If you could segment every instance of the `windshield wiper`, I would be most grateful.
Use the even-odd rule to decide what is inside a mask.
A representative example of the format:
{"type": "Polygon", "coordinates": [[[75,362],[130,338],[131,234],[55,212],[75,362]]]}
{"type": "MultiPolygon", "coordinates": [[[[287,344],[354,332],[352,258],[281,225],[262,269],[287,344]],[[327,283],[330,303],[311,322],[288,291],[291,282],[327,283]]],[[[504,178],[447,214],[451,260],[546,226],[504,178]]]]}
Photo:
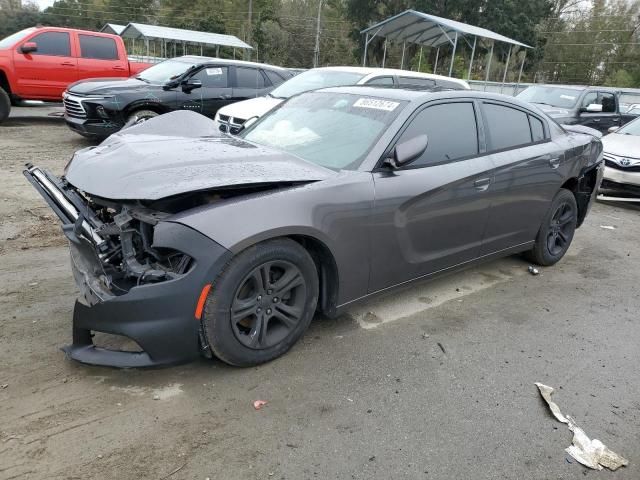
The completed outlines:
{"type": "Polygon", "coordinates": [[[282,99],[282,100],[286,99],[286,97],[282,97],[276,96],[270,93],[268,94],[267,95],[267,96],[275,99],[282,99]]]}
{"type": "Polygon", "coordinates": [[[135,76],[134,78],[142,81],[148,84],[152,83],[148,80],[140,76],[135,76]]]}

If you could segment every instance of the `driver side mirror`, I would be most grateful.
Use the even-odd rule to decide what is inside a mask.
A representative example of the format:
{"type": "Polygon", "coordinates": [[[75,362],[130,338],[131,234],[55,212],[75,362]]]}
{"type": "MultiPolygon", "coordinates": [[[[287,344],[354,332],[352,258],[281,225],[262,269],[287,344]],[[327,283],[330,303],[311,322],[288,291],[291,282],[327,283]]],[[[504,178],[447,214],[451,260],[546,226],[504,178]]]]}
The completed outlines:
{"type": "Polygon", "coordinates": [[[182,90],[187,93],[190,92],[195,89],[200,88],[202,87],[202,83],[200,80],[194,79],[190,78],[192,79],[188,79],[182,83],[182,90]]]}
{"type": "Polygon", "coordinates": [[[395,169],[400,168],[409,164],[424,153],[428,145],[428,139],[427,135],[423,134],[398,144],[393,148],[392,157],[386,159],[384,163],[395,169]]]}
{"type": "Polygon", "coordinates": [[[38,48],[36,42],[27,42],[20,46],[20,52],[23,54],[28,54],[34,52],[36,52],[38,48]]]}
{"type": "Polygon", "coordinates": [[[597,104],[593,103],[595,104],[590,104],[586,107],[585,111],[587,112],[594,113],[599,113],[603,111],[603,107],[601,104],[597,104]]]}

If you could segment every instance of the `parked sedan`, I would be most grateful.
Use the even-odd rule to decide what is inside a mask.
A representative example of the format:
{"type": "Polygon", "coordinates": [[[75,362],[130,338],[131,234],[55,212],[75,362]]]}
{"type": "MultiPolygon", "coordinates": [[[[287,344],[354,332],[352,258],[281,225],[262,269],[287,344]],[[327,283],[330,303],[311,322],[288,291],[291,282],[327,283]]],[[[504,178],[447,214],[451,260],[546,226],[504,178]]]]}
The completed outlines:
{"type": "Polygon", "coordinates": [[[333,317],[355,302],[410,282],[429,279],[480,261],[521,252],[540,265],[553,265],[566,254],[575,232],[587,214],[602,176],[602,144],[596,136],[565,131],[532,106],[504,96],[470,91],[425,92],[364,87],[340,87],[295,96],[234,137],[218,133],[214,123],[192,112],[173,112],[115,134],[99,146],[77,152],[60,179],[33,165],[24,172],[62,221],[70,246],[74,275],[81,293],[73,315],[73,344],[65,349],[70,357],[85,363],[131,367],[183,362],[211,352],[229,365],[246,366],[267,362],[285,353],[302,336],[317,309],[333,317]],[[92,342],[93,331],[121,335],[138,343],[138,353],[98,349],[92,342]]]}
{"type": "Polygon", "coordinates": [[[318,68],[305,71],[284,83],[265,96],[254,98],[233,104],[220,109],[215,118],[220,131],[233,134],[238,133],[247,119],[258,118],[290,97],[305,92],[330,87],[354,85],[372,85],[390,88],[407,88],[470,90],[466,81],[444,76],[412,71],[383,68],[371,68],[347,66],[318,68]]]}
{"type": "Polygon", "coordinates": [[[66,123],[73,130],[86,137],[104,138],[124,127],[173,110],[190,110],[213,118],[219,108],[234,102],[264,95],[294,75],[286,69],[266,64],[193,56],[184,56],[165,61],[151,67],[134,77],[127,79],[96,79],[78,82],[70,86],[63,96],[66,123]]]}
{"type": "Polygon", "coordinates": [[[618,129],[611,129],[614,131],[602,139],[604,150],[605,168],[604,177],[600,191],[604,198],[618,200],[640,200],[640,118],[618,129]]]}

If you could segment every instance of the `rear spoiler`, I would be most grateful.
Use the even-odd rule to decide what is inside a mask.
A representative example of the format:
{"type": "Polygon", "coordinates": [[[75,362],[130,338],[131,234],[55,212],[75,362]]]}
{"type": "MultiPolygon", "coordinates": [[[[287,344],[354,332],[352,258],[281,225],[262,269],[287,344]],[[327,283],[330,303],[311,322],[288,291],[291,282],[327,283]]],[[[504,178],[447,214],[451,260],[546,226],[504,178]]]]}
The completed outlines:
{"type": "Polygon", "coordinates": [[[581,125],[571,125],[561,124],[562,128],[569,132],[583,134],[587,134],[599,139],[604,135],[599,131],[595,129],[581,125]]]}

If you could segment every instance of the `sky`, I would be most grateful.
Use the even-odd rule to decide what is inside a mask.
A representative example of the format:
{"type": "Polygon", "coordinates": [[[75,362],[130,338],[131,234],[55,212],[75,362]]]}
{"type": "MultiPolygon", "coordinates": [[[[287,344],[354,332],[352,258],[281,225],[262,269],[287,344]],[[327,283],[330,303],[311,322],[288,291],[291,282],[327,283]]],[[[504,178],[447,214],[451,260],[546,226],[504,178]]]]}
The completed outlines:
{"type": "Polygon", "coordinates": [[[23,0],[23,4],[26,3],[34,3],[38,5],[40,9],[40,10],[44,10],[46,8],[53,5],[53,4],[55,0],[23,0]]]}

